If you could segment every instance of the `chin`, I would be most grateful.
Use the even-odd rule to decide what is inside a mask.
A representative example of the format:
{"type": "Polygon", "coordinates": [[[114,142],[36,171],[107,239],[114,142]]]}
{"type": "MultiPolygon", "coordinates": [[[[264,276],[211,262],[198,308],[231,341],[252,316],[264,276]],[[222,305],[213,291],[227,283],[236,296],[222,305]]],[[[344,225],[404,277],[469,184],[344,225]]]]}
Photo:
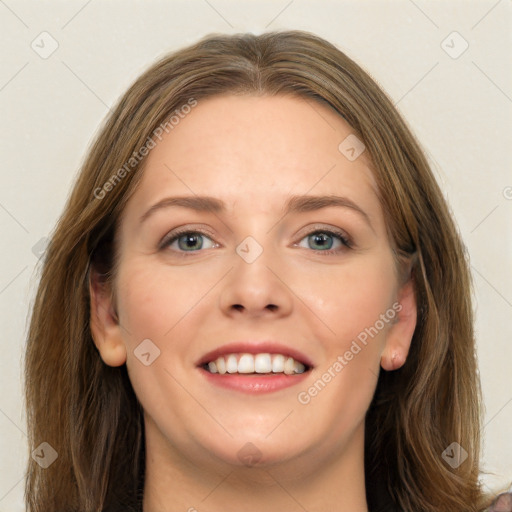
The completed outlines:
{"type": "Polygon", "coordinates": [[[262,434],[261,436],[238,436],[222,446],[209,447],[209,450],[216,458],[229,465],[256,468],[270,468],[277,465],[286,464],[300,456],[305,451],[296,445],[293,446],[278,440],[271,441],[262,434]]]}

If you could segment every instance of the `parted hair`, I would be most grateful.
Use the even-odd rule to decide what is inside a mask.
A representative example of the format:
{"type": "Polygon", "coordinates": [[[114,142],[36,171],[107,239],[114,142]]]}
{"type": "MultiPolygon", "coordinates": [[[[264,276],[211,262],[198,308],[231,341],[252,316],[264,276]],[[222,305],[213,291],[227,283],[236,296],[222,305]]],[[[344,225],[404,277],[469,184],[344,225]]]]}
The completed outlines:
{"type": "Polygon", "coordinates": [[[465,249],[449,209],[420,146],[391,101],[367,72],[332,44],[315,35],[300,31],[283,31],[260,34],[210,35],[194,44],[161,58],[134,82],[106,118],[89,149],[62,214],[54,229],[41,265],[37,291],[31,311],[25,362],[25,390],[30,452],[45,441],[59,453],[55,462],[45,470],[30,457],[26,474],[26,503],[28,512],[86,512],[140,510],[144,480],[144,429],[142,411],[124,367],[109,367],[102,361],[91,337],[89,280],[93,268],[113,290],[118,258],[116,236],[123,208],[144,172],[145,158],[125,166],[181,106],[222,94],[259,95],[290,95],[324,104],[343,117],[368,151],[397,266],[409,260],[419,314],[407,361],[400,370],[380,373],[376,391],[367,413],[365,427],[365,469],[369,511],[446,512],[480,512],[491,504],[479,485],[479,466],[482,398],[477,371],[469,265],[465,249]],[[468,459],[453,469],[441,455],[454,441],[468,453],[468,459]]]}

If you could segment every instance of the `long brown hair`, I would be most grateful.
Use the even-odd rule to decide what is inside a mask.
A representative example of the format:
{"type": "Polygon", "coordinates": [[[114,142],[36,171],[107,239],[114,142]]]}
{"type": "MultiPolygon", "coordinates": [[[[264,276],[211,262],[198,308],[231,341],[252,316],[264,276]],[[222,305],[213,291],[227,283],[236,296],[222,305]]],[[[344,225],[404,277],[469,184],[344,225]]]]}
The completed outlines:
{"type": "Polygon", "coordinates": [[[163,125],[172,130],[169,120],[188,104],[219,94],[293,95],[329,106],[345,119],[365,145],[373,163],[375,178],[397,264],[414,256],[412,274],[418,307],[418,321],[406,365],[394,372],[381,371],[375,395],[367,414],[365,457],[367,495],[370,511],[384,510],[474,512],[483,510],[490,502],[479,486],[481,395],[476,363],[470,276],[464,247],[439,187],[417,142],[389,99],[367,73],[333,45],[307,32],[288,31],[262,34],[212,35],[159,61],[136,80],[109,115],[91,147],[63,213],[56,226],[44,258],[40,282],[31,317],[26,358],[26,403],[31,451],[46,441],[58,452],[58,458],[45,470],[30,457],[26,481],[26,501],[29,512],[138,510],[144,477],[144,436],[141,409],[130,383],[125,366],[116,368],[104,365],[93,343],[89,326],[90,309],[89,280],[92,267],[111,285],[116,274],[116,231],[123,208],[142,175],[145,158],[136,158],[163,125]],[[456,441],[468,454],[468,459],[454,469],[442,458],[443,451],[456,441]]]}

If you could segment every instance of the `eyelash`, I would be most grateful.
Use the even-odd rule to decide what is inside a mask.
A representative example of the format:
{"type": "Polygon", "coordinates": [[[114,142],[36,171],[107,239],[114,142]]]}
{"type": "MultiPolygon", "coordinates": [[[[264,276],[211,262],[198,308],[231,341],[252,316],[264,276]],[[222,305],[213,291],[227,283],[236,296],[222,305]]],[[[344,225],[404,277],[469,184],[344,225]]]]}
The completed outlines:
{"type": "MultiPolygon", "coordinates": [[[[344,250],[353,248],[353,244],[344,232],[332,228],[330,229],[315,229],[305,234],[299,242],[308,237],[314,234],[323,234],[334,237],[339,239],[343,246],[343,248],[324,250],[326,251],[310,249],[323,255],[335,255],[344,250]]],[[[192,230],[185,228],[173,232],[164,238],[159,247],[160,250],[166,250],[168,246],[180,238],[183,234],[201,235],[210,238],[211,234],[201,230],[192,230]]],[[[201,252],[201,250],[196,251],[174,251],[176,252],[186,258],[187,254],[192,253],[201,252]]]]}

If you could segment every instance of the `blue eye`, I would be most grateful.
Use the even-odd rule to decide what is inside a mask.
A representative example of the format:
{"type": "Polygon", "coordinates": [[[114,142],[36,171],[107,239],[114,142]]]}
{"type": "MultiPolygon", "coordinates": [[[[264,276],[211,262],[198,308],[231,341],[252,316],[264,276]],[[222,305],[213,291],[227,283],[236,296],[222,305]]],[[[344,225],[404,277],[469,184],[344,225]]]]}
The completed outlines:
{"type": "MultiPolygon", "coordinates": [[[[328,254],[332,254],[338,252],[344,248],[351,248],[352,246],[350,242],[342,232],[337,232],[326,230],[315,230],[304,237],[302,240],[306,240],[310,242],[306,248],[310,248],[316,251],[328,254]],[[333,245],[337,239],[339,244],[337,249],[332,249],[333,245]]],[[[299,244],[300,248],[304,246],[299,244]]]]}
{"type": "Polygon", "coordinates": [[[186,252],[195,252],[198,250],[205,248],[213,248],[215,245],[205,234],[194,231],[181,231],[183,232],[176,233],[162,243],[162,247],[166,247],[172,248],[175,250],[186,252]],[[211,244],[210,246],[204,247],[204,239],[210,240],[211,244]]]}

